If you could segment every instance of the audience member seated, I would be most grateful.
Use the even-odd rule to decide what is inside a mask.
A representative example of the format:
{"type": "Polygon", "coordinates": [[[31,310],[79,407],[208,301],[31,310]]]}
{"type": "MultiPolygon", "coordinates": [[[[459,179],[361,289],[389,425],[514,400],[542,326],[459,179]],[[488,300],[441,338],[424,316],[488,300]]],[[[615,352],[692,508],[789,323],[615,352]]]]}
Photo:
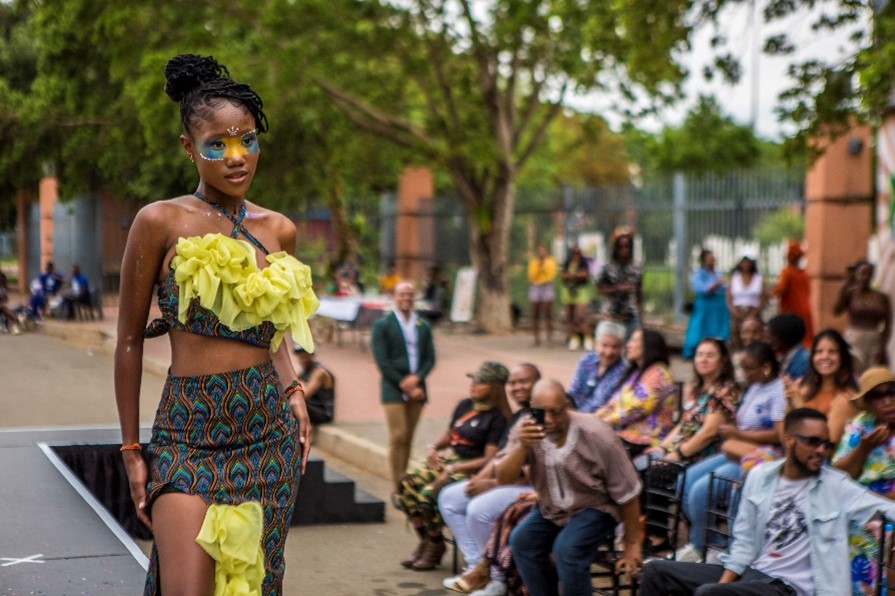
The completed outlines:
{"type": "Polygon", "coordinates": [[[437,504],[438,492],[450,483],[468,478],[476,473],[489,462],[496,452],[511,414],[504,387],[509,375],[505,366],[496,362],[484,362],[477,371],[468,375],[471,379],[468,398],[462,399],[455,408],[448,428],[435,442],[427,447],[427,462],[402,478],[399,496],[402,508],[419,536],[420,542],[411,555],[401,562],[402,566],[416,570],[428,570],[438,566],[446,549],[442,533],[443,523],[437,504]]]}
{"type": "Polygon", "coordinates": [[[316,360],[315,355],[306,351],[302,346],[296,344],[294,348],[299,364],[300,371],[299,378],[302,382],[307,410],[312,424],[317,425],[332,422],[334,414],[335,380],[333,374],[316,360]]]}
{"type": "Polygon", "coordinates": [[[596,340],[595,351],[587,351],[579,360],[567,392],[579,412],[592,413],[604,405],[621,382],[628,364],[622,356],[626,327],[620,323],[611,321],[601,321],[596,328],[595,336],[596,340]]]}
{"type": "Polygon", "coordinates": [[[767,341],[775,351],[781,363],[781,370],[784,376],[793,381],[801,379],[807,374],[809,366],[808,350],[801,344],[806,331],[806,327],[800,316],[790,313],[784,313],[775,316],[769,320],[767,328],[767,341]]]}
{"type": "Polygon", "coordinates": [[[72,267],[72,274],[70,287],[62,292],[63,300],[63,310],[65,318],[74,320],[82,309],[89,313],[89,318],[93,319],[92,308],[92,300],[89,280],[81,272],[79,265],[75,264],[72,267]]]}
{"type": "Polygon", "coordinates": [[[808,373],[803,380],[794,382],[784,379],[787,399],[791,408],[806,407],[813,408],[827,415],[831,440],[838,445],[847,422],[860,412],[851,401],[858,389],[853,368],[853,360],[847,343],[838,331],[831,329],[825,329],[816,335],[811,348],[808,373]]]}
{"type": "Polygon", "coordinates": [[[736,411],[736,423],[722,423],[717,432],[724,440],[721,445],[721,452],[697,463],[687,470],[687,481],[684,487],[683,504],[684,512],[690,523],[689,544],[678,554],[685,559],[695,560],[701,556],[705,523],[705,513],[709,498],[709,487],[710,473],[734,479],[741,478],[745,467],[777,456],[776,447],[780,442],[786,406],[783,382],[779,377],[779,364],[773,351],[767,343],[754,342],[747,346],[743,364],[749,384],[736,411]]]}
{"type": "MultiPolygon", "coordinates": [[[[895,376],[886,367],[871,367],[861,375],[859,386],[860,391],[852,400],[863,411],[849,423],[833,459],[835,467],[845,472],[862,486],[888,499],[895,499],[895,410],[895,376]]],[[[849,546],[852,573],[851,578],[853,594],[869,594],[877,574],[877,560],[878,529],[855,523],[850,529],[849,546]]]]}
{"type": "Polygon", "coordinates": [[[596,412],[596,416],[611,425],[622,440],[632,458],[638,456],[647,448],[657,445],[666,436],[673,426],[675,385],[670,372],[667,346],[661,333],[645,329],[636,329],[626,344],[626,357],[628,364],[621,383],[606,404],[596,412]]]}
{"type": "MultiPolygon", "coordinates": [[[[481,556],[494,523],[517,498],[518,494],[529,493],[533,490],[522,478],[515,484],[499,486],[494,474],[494,464],[505,452],[498,451],[497,456],[469,480],[456,482],[447,486],[439,493],[438,502],[439,511],[454,537],[457,548],[462,552],[466,567],[462,574],[444,580],[445,587],[460,592],[481,592],[483,596],[503,595],[506,591],[506,579],[496,567],[492,568],[489,561],[481,556]]],[[[524,363],[514,368],[509,377],[507,388],[509,395],[518,407],[510,420],[507,428],[508,432],[529,414],[532,388],[541,375],[533,364],[524,363]]],[[[502,439],[499,447],[504,448],[508,433],[502,439]]]]}
{"type": "Polygon", "coordinates": [[[40,318],[45,317],[54,305],[50,303],[56,299],[61,289],[65,279],[60,274],[56,272],[53,262],[47,262],[45,271],[32,281],[30,288],[31,294],[29,305],[36,318],[40,318]]]}
{"type": "Polygon", "coordinates": [[[338,274],[334,295],[340,297],[358,297],[363,295],[362,290],[357,283],[357,278],[356,271],[352,269],[343,269],[338,274]]]}
{"type": "MultiPolygon", "coordinates": [[[[741,392],[733,379],[733,368],[725,343],[719,339],[705,338],[696,347],[693,361],[695,381],[688,391],[690,397],[687,401],[690,405],[685,410],[679,423],[658,447],[650,449],[647,453],[653,456],[688,464],[683,481],[685,489],[700,478],[708,474],[699,463],[719,453],[721,442],[720,429],[723,424],[729,424],[734,421],[741,392]]],[[[677,560],[695,560],[699,555],[692,543],[678,551],[677,560]]]]}
{"type": "Polygon", "coordinates": [[[496,465],[497,480],[502,484],[515,484],[526,465],[529,480],[537,495],[538,505],[510,535],[511,549],[523,581],[532,595],[558,595],[558,581],[565,595],[591,594],[590,566],[598,545],[610,540],[619,521],[624,523],[624,550],[616,571],[638,572],[642,563],[639,498],[641,482],[620,440],[608,425],[594,416],[570,411],[571,403],[561,384],[554,380],[540,380],[534,387],[531,401],[533,416],[525,419],[513,429],[503,458],[496,465]],[[535,411],[544,415],[544,425],[537,424],[535,411]]]}
{"type": "Polygon", "coordinates": [[[841,596],[849,593],[849,570],[845,537],[850,524],[864,524],[879,510],[891,518],[895,513],[895,503],[872,494],[843,474],[823,465],[832,447],[824,414],[812,409],[799,407],[786,415],[784,429],[785,459],[761,465],[752,470],[746,479],[733,529],[733,541],[728,555],[722,557],[723,565],[678,562],[659,559],[646,563],[641,579],[640,596],[731,594],[754,595],[828,594],[841,596]]]}
{"type": "Polygon", "coordinates": [[[739,344],[741,347],[732,353],[732,358],[735,376],[736,381],[741,388],[745,388],[748,384],[741,366],[741,361],[745,354],[745,346],[757,341],[764,341],[765,335],[765,324],[759,317],[753,315],[745,318],[740,325],[739,338],[739,344]]]}
{"type": "Polygon", "coordinates": [[[8,281],[6,275],[0,270],[0,318],[2,318],[7,331],[15,335],[21,334],[21,326],[18,320],[17,314],[8,305],[9,294],[8,291],[8,281]]]}

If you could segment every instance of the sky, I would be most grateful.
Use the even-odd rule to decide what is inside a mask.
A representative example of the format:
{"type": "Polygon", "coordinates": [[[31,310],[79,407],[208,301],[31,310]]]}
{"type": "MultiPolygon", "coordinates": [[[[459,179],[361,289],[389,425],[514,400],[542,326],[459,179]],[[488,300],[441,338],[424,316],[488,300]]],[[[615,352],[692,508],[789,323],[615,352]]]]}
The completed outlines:
{"type": "MultiPolygon", "coordinates": [[[[740,82],[733,86],[719,79],[707,83],[702,74],[703,67],[710,62],[712,51],[709,45],[712,30],[705,28],[697,32],[693,39],[693,49],[681,60],[691,74],[684,87],[687,99],[676,106],[661,113],[658,118],[648,118],[638,123],[640,128],[656,132],[666,125],[675,126],[681,122],[700,94],[714,95],[723,111],[740,124],[749,124],[755,118],[756,133],[761,137],[778,140],[790,130],[778,123],[774,110],[779,93],[789,86],[786,71],[792,61],[812,57],[838,60],[855,50],[846,31],[819,34],[811,30],[811,25],[822,6],[814,11],[768,24],[763,22],[759,7],[755,13],[755,18],[750,18],[751,8],[747,2],[727,7],[721,17],[722,32],[728,37],[728,48],[740,60],[742,71],[740,82]],[[759,51],[767,36],[785,31],[799,50],[792,56],[773,57],[759,51]]],[[[604,114],[612,127],[617,129],[621,122],[619,118],[612,115],[607,99],[593,95],[571,98],[570,104],[580,110],[604,114]]]]}

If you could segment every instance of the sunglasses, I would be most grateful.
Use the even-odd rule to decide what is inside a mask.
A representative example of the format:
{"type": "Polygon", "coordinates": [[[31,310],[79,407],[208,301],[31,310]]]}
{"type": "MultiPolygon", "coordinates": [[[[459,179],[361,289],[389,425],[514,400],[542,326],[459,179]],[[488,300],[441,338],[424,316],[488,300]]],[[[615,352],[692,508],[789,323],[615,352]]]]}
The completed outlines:
{"type": "Polygon", "coordinates": [[[814,436],[807,436],[799,434],[793,434],[794,438],[806,445],[814,449],[821,446],[828,450],[832,450],[836,445],[835,443],[829,440],[814,436]]]}
{"type": "Polygon", "coordinates": [[[895,386],[893,386],[883,389],[875,389],[865,394],[865,399],[869,401],[881,401],[886,398],[892,399],[895,398],[895,386]]]}

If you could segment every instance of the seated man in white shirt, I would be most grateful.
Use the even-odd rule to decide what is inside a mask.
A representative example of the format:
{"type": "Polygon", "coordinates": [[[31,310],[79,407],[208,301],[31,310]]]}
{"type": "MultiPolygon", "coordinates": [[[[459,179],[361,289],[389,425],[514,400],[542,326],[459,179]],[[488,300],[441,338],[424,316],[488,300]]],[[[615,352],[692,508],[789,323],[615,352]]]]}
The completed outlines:
{"type": "Polygon", "coordinates": [[[833,446],[829,438],[826,415],[812,409],[800,408],[788,413],[784,420],[785,459],[767,463],[754,468],[747,476],[734,525],[733,540],[729,555],[722,555],[722,565],[653,560],[644,566],[640,592],[642,596],[695,594],[699,596],[792,594],[800,596],[821,595],[840,596],[851,592],[849,583],[848,530],[850,523],[864,524],[879,510],[890,519],[895,519],[895,503],[870,492],[843,473],[824,465],[833,446]]]}

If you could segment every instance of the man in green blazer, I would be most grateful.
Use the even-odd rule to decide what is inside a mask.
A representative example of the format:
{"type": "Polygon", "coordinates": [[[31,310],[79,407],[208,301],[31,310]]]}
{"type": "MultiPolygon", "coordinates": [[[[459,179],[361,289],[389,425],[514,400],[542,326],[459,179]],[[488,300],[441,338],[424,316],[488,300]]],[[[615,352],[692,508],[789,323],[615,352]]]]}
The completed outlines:
{"type": "Polygon", "coordinates": [[[423,407],[427,399],[425,380],[435,365],[435,352],[431,326],[414,312],[414,285],[404,280],[394,288],[395,310],[379,319],[373,324],[371,337],[372,351],[381,374],[381,399],[385,412],[389,435],[389,460],[393,483],[393,494],[397,494],[401,477],[406,473],[414,433],[423,407]]]}

